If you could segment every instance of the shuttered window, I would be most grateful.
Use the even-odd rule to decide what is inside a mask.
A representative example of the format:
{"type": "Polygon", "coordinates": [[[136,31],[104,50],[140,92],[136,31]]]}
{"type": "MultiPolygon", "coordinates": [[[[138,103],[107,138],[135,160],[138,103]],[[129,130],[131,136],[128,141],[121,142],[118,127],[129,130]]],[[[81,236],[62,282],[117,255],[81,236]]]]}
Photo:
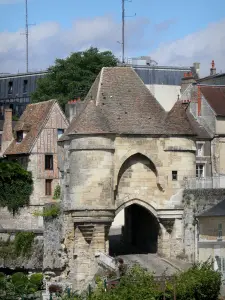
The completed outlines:
{"type": "Polygon", "coordinates": [[[46,179],[45,186],[45,192],[46,196],[51,196],[52,194],[52,180],[50,179],[46,179]]]}

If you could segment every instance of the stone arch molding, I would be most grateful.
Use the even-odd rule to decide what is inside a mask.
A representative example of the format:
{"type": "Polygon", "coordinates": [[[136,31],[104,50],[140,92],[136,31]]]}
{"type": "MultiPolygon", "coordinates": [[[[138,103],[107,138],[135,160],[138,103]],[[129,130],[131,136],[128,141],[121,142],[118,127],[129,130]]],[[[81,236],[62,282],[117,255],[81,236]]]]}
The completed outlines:
{"type": "Polygon", "coordinates": [[[125,201],[117,207],[116,206],[115,215],[116,215],[122,210],[131,205],[134,204],[140,205],[142,207],[146,209],[153,215],[158,219],[158,216],[157,211],[152,205],[147,202],[144,201],[140,199],[135,198],[127,201],[125,201]]]}
{"type": "Polygon", "coordinates": [[[133,149],[129,151],[123,156],[118,165],[119,167],[116,168],[114,175],[114,189],[115,191],[118,183],[118,176],[121,168],[125,162],[127,160],[132,156],[138,154],[140,154],[144,156],[150,160],[153,164],[155,168],[156,172],[156,183],[162,187],[163,190],[164,188],[164,182],[163,177],[160,171],[157,167],[157,165],[156,163],[149,154],[149,152],[145,150],[143,150],[133,149]]]}

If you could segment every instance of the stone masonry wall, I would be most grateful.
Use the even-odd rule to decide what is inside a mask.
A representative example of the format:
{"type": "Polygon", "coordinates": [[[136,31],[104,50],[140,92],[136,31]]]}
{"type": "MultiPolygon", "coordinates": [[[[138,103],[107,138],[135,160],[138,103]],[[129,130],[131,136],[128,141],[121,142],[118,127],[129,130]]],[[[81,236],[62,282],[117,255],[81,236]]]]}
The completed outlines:
{"type": "Polygon", "coordinates": [[[197,229],[196,216],[206,211],[221,201],[225,199],[225,189],[197,189],[193,190],[185,190],[183,194],[184,216],[184,247],[183,251],[187,257],[188,261],[195,261],[197,254],[197,229]]]}
{"type": "Polygon", "coordinates": [[[114,175],[114,187],[117,188],[116,209],[124,203],[135,198],[146,202],[156,210],[161,209],[174,209],[174,203],[169,199],[183,187],[183,183],[184,177],[195,176],[195,143],[191,139],[179,138],[143,138],[139,137],[135,138],[124,138],[120,137],[115,140],[114,175]],[[131,155],[141,154],[143,156],[134,156],[131,165],[125,166],[124,171],[119,181],[118,182],[118,177],[121,167],[131,155]],[[172,171],[177,171],[178,180],[172,180],[172,171]],[[146,163],[152,164],[147,167],[146,163]]]}
{"type": "MultiPolygon", "coordinates": [[[[20,269],[24,269],[28,271],[35,271],[37,272],[42,270],[44,250],[43,247],[44,245],[42,232],[37,231],[35,232],[36,236],[33,243],[32,254],[30,257],[25,256],[15,257],[10,257],[10,255],[6,257],[2,257],[0,251],[0,268],[5,268],[13,270],[20,269]]],[[[0,250],[1,248],[1,243],[4,242],[9,241],[13,241],[15,237],[16,232],[19,232],[15,230],[14,231],[10,230],[0,230],[0,250]]]]}

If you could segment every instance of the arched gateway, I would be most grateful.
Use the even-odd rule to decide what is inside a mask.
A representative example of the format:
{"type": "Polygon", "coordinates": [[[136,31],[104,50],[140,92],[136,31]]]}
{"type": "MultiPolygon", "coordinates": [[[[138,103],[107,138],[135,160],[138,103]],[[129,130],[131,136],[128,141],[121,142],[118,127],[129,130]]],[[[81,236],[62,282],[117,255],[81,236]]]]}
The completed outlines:
{"type": "MultiPolygon", "coordinates": [[[[73,282],[75,288],[79,289],[92,280],[96,270],[98,253],[108,253],[108,232],[117,212],[125,209],[124,237],[129,249],[146,252],[156,252],[167,257],[182,253],[183,247],[182,235],[183,209],[178,193],[182,187],[183,176],[195,176],[195,144],[192,138],[195,134],[187,119],[184,105],[178,101],[174,108],[167,114],[152,95],[132,68],[123,67],[103,68],[94,83],[81,109],[73,110],[81,113],[75,116],[66,132],[60,139],[62,156],[60,168],[61,176],[63,213],[61,231],[59,237],[59,245],[64,245],[60,258],[52,263],[54,270],[54,265],[61,269],[64,276],[73,282]],[[175,171],[175,182],[172,175],[175,171]]],[[[53,244],[46,243],[46,251],[51,259],[58,250],[53,244]]],[[[46,259],[45,267],[49,269],[49,259],[46,259]]],[[[49,236],[52,237],[51,225],[49,227],[49,236]]]]}

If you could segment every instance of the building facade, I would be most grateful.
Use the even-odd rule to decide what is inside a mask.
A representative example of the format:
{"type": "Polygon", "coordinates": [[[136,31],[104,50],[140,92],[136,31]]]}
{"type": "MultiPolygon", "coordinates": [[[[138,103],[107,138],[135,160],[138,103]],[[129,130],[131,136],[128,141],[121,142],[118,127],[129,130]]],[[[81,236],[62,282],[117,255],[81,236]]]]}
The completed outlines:
{"type": "Polygon", "coordinates": [[[20,213],[12,218],[11,214],[5,209],[0,209],[0,224],[3,229],[13,229],[28,230],[43,229],[43,222],[42,217],[35,217],[34,212],[42,212],[43,204],[53,201],[53,195],[55,187],[59,184],[58,157],[57,154],[58,153],[57,140],[68,126],[68,122],[58,103],[54,100],[49,101],[33,104],[29,104],[14,128],[14,134],[12,131],[12,109],[6,109],[5,120],[5,127],[3,131],[2,144],[3,155],[10,160],[15,160],[21,163],[27,170],[32,172],[34,184],[33,192],[30,198],[30,203],[28,207],[21,209],[20,213]]]}
{"type": "Polygon", "coordinates": [[[59,139],[60,153],[63,163],[59,165],[62,181],[63,228],[64,246],[69,260],[65,271],[76,287],[80,288],[93,278],[95,270],[95,255],[99,252],[108,253],[110,246],[108,233],[115,216],[124,210],[125,220],[123,235],[124,244],[135,253],[157,253],[166,257],[175,257],[183,252],[183,215],[182,190],[186,177],[194,177],[196,173],[196,138],[198,134],[190,121],[187,113],[188,103],[177,102],[169,113],[165,111],[138,76],[132,67],[118,67],[114,68],[103,68],[88,94],[83,104],[83,109],[73,119],[64,135],[59,139]]]}
{"type": "Polygon", "coordinates": [[[31,102],[30,99],[31,95],[36,89],[38,79],[41,78],[48,73],[45,71],[41,72],[37,72],[21,74],[0,74],[0,120],[4,118],[4,108],[11,108],[14,116],[20,117],[28,104],[31,102]]]}

